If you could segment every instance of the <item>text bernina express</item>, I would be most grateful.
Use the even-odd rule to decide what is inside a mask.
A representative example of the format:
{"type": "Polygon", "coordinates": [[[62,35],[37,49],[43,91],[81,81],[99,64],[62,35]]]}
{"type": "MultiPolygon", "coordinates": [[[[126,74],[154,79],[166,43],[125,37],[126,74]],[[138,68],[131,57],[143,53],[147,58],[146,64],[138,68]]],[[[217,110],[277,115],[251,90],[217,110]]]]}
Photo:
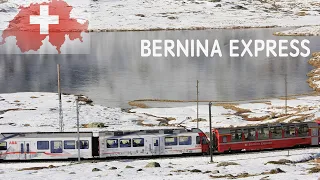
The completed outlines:
{"type": "Polygon", "coordinates": [[[217,56],[222,57],[226,53],[231,57],[242,57],[248,55],[251,57],[258,57],[259,55],[263,55],[267,57],[299,57],[297,56],[308,57],[310,54],[310,48],[307,46],[311,43],[308,39],[301,40],[294,39],[292,40],[238,40],[234,39],[229,41],[229,43],[223,43],[223,46],[229,46],[229,52],[222,51],[218,40],[211,41],[207,40],[191,40],[186,40],[182,41],[178,40],[141,40],[141,57],[178,57],[182,56],[189,57],[201,57],[199,56],[212,57],[217,56]]]}

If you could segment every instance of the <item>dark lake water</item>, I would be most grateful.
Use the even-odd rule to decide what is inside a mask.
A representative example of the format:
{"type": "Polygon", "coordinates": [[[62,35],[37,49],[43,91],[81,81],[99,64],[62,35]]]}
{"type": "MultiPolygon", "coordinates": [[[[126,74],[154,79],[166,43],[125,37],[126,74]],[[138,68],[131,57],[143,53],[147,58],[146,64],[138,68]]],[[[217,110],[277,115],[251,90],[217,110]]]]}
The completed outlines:
{"type": "Polygon", "coordinates": [[[86,55],[38,55],[0,54],[0,93],[23,92],[28,91],[57,92],[56,69],[56,63],[61,64],[62,82],[62,92],[84,94],[93,99],[96,103],[114,107],[128,107],[128,101],[139,99],[159,99],[196,100],[196,80],[199,80],[200,100],[217,100],[222,101],[245,100],[260,98],[282,96],[284,95],[284,74],[288,75],[288,94],[297,94],[310,92],[311,90],[306,82],[306,74],[313,68],[307,62],[309,57],[285,58],[260,56],[256,58],[245,57],[241,58],[230,58],[228,54],[228,43],[230,39],[295,39],[309,39],[311,52],[320,50],[320,42],[318,37],[274,37],[272,34],[276,29],[247,29],[243,30],[219,30],[185,31],[117,32],[91,33],[91,53],[86,55]],[[218,39],[224,55],[222,58],[216,56],[212,58],[203,57],[191,58],[184,57],[176,58],[141,58],[140,53],[140,39],[181,39],[218,39]]]}

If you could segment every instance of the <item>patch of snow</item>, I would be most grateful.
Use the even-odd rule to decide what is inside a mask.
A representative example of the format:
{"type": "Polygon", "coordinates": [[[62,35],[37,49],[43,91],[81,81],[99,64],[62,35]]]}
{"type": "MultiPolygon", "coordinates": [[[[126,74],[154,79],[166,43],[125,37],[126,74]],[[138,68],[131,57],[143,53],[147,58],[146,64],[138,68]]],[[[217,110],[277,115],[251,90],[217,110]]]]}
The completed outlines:
{"type": "Polygon", "coordinates": [[[123,179],[127,180],[136,179],[152,179],[156,180],[169,179],[183,179],[187,180],[204,179],[210,179],[210,175],[237,175],[241,173],[248,173],[255,176],[244,178],[245,179],[260,179],[267,176],[271,179],[283,179],[287,180],[296,179],[317,179],[320,173],[308,174],[308,168],[314,167],[313,163],[304,162],[304,163],[279,165],[266,163],[270,161],[277,161],[281,159],[287,159],[293,161],[309,157],[319,152],[319,150],[314,148],[308,148],[310,149],[290,150],[290,156],[287,156],[287,150],[279,151],[252,153],[243,153],[231,155],[214,155],[214,163],[209,163],[209,156],[203,157],[166,158],[146,160],[129,159],[117,160],[108,160],[96,163],[84,162],[80,164],[74,163],[22,163],[0,164],[1,179],[24,179],[28,180],[39,179],[78,179],[82,180],[93,179],[123,179]],[[33,167],[48,167],[50,164],[58,167],[36,170],[29,170],[17,171],[22,168],[33,167]],[[261,175],[260,174],[276,168],[280,168],[284,173],[261,175]],[[150,162],[158,162],[161,167],[157,168],[148,168],[144,167],[150,162]],[[219,162],[236,162],[239,165],[217,166],[219,162]],[[91,172],[95,168],[101,169],[101,171],[91,172]],[[194,169],[200,170],[202,172],[190,172],[194,169]],[[113,171],[109,167],[117,167],[113,171]],[[126,166],[131,166],[134,168],[126,168],[126,166]],[[217,170],[219,173],[212,173],[217,170]]]}

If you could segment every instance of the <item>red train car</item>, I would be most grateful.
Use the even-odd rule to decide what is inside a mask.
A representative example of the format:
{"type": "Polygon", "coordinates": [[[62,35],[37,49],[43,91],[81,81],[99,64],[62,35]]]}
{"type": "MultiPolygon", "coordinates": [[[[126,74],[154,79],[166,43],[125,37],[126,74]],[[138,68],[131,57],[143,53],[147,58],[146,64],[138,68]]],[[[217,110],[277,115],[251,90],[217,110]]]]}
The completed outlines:
{"type": "Polygon", "coordinates": [[[320,143],[320,122],[310,122],[308,123],[293,123],[287,124],[267,125],[249,126],[243,127],[221,128],[217,128],[213,129],[214,145],[215,150],[219,152],[242,151],[260,150],[269,149],[275,149],[288,148],[300,146],[318,146],[320,143]]]}

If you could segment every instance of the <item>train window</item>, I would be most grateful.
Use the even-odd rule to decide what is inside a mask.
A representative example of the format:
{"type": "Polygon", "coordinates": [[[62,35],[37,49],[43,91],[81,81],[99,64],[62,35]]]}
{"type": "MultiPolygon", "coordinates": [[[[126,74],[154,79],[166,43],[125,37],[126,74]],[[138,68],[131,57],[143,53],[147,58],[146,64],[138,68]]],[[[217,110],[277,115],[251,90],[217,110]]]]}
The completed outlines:
{"type": "Polygon", "coordinates": [[[230,130],[231,136],[231,141],[234,142],[241,141],[242,139],[242,130],[241,129],[237,129],[235,130],[230,130]]]}
{"type": "Polygon", "coordinates": [[[0,143],[0,150],[7,150],[7,142],[3,141],[1,142],[0,143]]]}
{"type": "Polygon", "coordinates": [[[302,124],[304,125],[299,125],[298,128],[298,136],[308,136],[309,129],[307,124],[302,124]]]}
{"type": "Polygon", "coordinates": [[[248,132],[247,135],[246,140],[251,141],[255,140],[256,138],[256,130],[254,128],[250,128],[249,130],[248,128],[248,132]]]}
{"type": "Polygon", "coordinates": [[[62,141],[52,141],[50,142],[51,144],[51,153],[62,153],[62,141]]]}
{"type": "Polygon", "coordinates": [[[271,134],[272,132],[272,137],[270,138],[274,139],[278,139],[282,138],[282,129],[279,125],[279,127],[271,127],[270,130],[271,134]]]}
{"type": "Polygon", "coordinates": [[[68,141],[64,141],[64,149],[75,149],[76,144],[74,140],[66,140],[68,141]]]}
{"type": "Polygon", "coordinates": [[[107,139],[107,148],[118,148],[118,139],[107,139]]]}
{"type": "Polygon", "coordinates": [[[204,136],[202,136],[202,144],[205,145],[203,144],[208,144],[208,141],[206,137],[204,136]]]}
{"type": "Polygon", "coordinates": [[[190,136],[180,136],[179,139],[179,145],[191,145],[192,143],[192,137],[190,136]]]}
{"type": "Polygon", "coordinates": [[[222,142],[225,143],[227,142],[227,136],[222,136],[222,142]]]}
{"type": "Polygon", "coordinates": [[[269,128],[267,127],[261,127],[263,128],[258,128],[258,139],[260,140],[269,139],[269,128]]]}
{"type": "Polygon", "coordinates": [[[285,133],[285,137],[295,137],[296,135],[296,131],[295,126],[286,126],[284,127],[285,133]]]}
{"type": "Polygon", "coordinates": [[[196,144],[200,144],[200,137],[198,136],[196,136],[196,144]]]}
{"type": "Polygon", "coordinates": [[[168,146],[177,145],[177,137],[165,137],[165,146],[168,146]]]}
{"type": "Polygon", "coordinates": [[[159,146],[159,139],[157,138],[153,138],[153,143],[154,145],[152,146],[159,146]]]}
{"type": "Polygon", "coordinates": [[[120,147],[122,148],[127,147],[131,147],[131,139],[120,139],[120,147]]]}
{"type": "MultiPolygon", "coordinates": [[[[89,149],[89,141],[85,140],[80,140],[80,149],[89,149]]],[[[77,147],[78,147],[78,146],[77,145],[77,147]]]]}
{"type": "Polygon", "coordinates": [[[48,150],[49,148],[49,141],[37,141],[37,149],[40,150],[48,150]]]}
{"type": "Polygon", "coordinates": [[[144,145],[144,139],[142,138],[134,138],[132,139],[133,145],[133,147],[143,147],[144,145]]]}

